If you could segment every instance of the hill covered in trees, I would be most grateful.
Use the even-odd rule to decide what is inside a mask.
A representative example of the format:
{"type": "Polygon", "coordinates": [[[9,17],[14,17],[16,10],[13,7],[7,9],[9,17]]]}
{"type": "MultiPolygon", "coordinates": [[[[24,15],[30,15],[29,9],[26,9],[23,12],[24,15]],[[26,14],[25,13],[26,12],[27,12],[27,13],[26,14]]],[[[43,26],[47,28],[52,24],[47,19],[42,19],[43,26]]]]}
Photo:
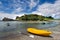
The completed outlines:
{"type": "Polygon", "coordinates": [[[25,15],[27,14],[24,15],[20,17],[18,16],[17,15],[16,20],[21,21],[45,21],[55,19],[53,17],[49,16],[48,17],[40,15],[34,14],[25,15]]]}

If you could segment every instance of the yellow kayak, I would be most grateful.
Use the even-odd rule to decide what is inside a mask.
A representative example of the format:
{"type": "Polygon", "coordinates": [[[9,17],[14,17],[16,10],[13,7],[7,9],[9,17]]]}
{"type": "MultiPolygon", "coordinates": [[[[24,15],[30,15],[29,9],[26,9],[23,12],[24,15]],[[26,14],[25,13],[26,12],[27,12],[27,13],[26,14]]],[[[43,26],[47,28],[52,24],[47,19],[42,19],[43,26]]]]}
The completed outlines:
{"type": "Polygon", "coordinates": [[[27,31],[34,34],[45,36],[50,36],[50,35],[52,32],[45,30],[41,30],[34,28],[27,28],[27,31]]]}

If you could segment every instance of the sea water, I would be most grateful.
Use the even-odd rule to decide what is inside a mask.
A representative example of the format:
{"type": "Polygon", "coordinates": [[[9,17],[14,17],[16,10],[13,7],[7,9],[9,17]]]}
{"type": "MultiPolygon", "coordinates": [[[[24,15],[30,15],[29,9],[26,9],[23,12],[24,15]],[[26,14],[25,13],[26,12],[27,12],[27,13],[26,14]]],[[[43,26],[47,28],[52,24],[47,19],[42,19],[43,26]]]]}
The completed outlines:
{"type": "Polygon", "coordinates": [[[31,23],[27,22],[29,23],[17,21],[0,21],[0,37],[9,36],[7,35],[13,34],[17,34],[19,32],[26,33],[28,31],[26,29],[30,27],[33,27],[39,29],[46,29],[55,27],[59,24],[58,23],[54,21],[52,22],[45,22],[45,24],[42,23],[44,22],[40,23],[31,23]]]}

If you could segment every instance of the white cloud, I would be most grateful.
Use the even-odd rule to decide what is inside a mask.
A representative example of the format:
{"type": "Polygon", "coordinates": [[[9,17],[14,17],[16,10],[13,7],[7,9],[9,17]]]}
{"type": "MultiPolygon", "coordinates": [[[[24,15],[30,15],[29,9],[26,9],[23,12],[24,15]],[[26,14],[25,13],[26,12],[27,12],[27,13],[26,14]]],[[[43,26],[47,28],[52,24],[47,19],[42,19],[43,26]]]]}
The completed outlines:
{"type": "Polygon", "coordinates": [[[54,17],[55,18],[60,19],[60,13],[57,13],[53,15],[54,17]]]}
{"type": "Polygon", "coordinates": [[[11,5],[14,6],[16,13],[19,12],[23,11],[24,9],[26,9],[27,6],[29,6],[30,8],[28,11],[29,11],[36,6],[39,3],[39,0],[38,0],[35,2],[35,0],[26,1],[28,0],[20,1],[20,0],[18,0],[16,1],[16,0],[13,0],[13,2],[14,4],[11,5]],[[29,4],[29,5],[26,5],[29,4]],[[25,2],[27,2],[25,3],[25,2]],[[26,4],[26,3],[28,3],[26,4]],[[25,2],[24,1],[25,1],[25,2]],[[24,6],[24,7],[23,7],[24,6]]]}
{"type": "Polygon", "coordinates": [[[16,9],[11,13],[17,14],[22,13],[20,12],[24,10],[20,7],[16,9]]]}
{"type": "Polygon", "coordinates": [[[36,6],[39,2],[39,0],[37,0],[35,3],[34,0],[31,0],[31,1],[29,5],[30,9],[31,9],[36,6]]]}
{"type": "Polygon", "coordinates": [[[0,6],[2,4],[1,0],[0,2],[0,6]]]}
{"type": "Polygon", "coordinates": [[[21,16],[25,14],[12,14],[1,12],[0,13],[0,20],[1,20],[5,17],[13,19],[15,19],[16,16],[21,16]]]}
{"type": "Polygon", "coordinates": [[[42,15],[42,13],[35,11],[33,12],[31,13],[33,14],[42,15]]]}
{"type": "Polygon", "coordinates": [[[54,4],[46,3],[43,4],[38,6],[37,11],[36,15],[37,14],[40,14],[41,12],[42,15],[49,16],[53,16],[54,18],[58,18],[56,17],[60,18],[60,4],[60,0],[57,0],[54,4]],[[58,12],[59,14],[57,14],[58,12]],[[38,12],[39,12],[40,13],[38,13],[38,12]],[[57,17],[57,15],[58,15],[58,16],[57,17]]]}

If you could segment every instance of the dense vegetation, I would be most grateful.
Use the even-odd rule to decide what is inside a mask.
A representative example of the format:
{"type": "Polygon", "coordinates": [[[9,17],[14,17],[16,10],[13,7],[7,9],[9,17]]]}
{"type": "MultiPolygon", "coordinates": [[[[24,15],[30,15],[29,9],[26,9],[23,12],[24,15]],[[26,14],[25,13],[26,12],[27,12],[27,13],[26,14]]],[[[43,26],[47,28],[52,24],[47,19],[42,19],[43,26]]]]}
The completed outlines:
{"type": "Polygon", "coordinates": [[[41,15],[34,14],[30,14],[28,15],[24,15],[20,17],[18,16],[17,15],[16,20],[21,21],[45,21],[54,19],[54,18],[50,16],[46,17],[41,15]]]}

